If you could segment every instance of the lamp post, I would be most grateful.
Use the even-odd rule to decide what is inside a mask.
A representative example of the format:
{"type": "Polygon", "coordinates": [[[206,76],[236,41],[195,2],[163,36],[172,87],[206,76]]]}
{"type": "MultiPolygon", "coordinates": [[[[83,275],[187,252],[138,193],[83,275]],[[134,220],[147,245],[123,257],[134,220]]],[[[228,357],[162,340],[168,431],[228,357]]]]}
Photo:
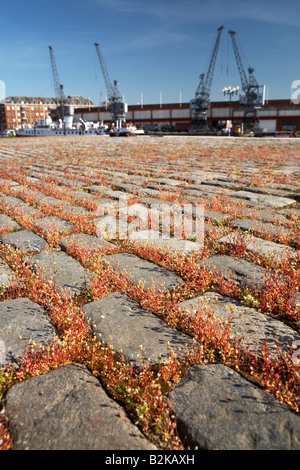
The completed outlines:
{"type": "MultiPolygon", "coordinates": [[[[222,89],[224,96],[228,95],[229,97],[229,120],[231,121],[232,116],[232,112],[231,103],[232,95],[237,94],[239,89],[239,87],[238,86],[234,87],[228,86],[222,89]]],[[[230,127],[229,129],[229,136],[230,134],[230,127]]]]}

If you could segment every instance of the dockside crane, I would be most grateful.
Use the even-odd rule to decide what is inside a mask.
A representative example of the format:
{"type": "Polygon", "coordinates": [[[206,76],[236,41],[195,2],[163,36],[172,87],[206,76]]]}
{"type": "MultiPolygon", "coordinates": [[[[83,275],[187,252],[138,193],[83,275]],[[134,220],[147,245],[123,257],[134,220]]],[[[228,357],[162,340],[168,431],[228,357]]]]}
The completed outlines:
{"type": "Polygon", "coordinates": [[[64,101],[65,100],[65,96],[63,88],[63,86],[60,82],[59,78],[56,64],[52,46],[49,46],[50,55],[52,70],[54,83],[55,97],[59,99],[60,101],[64,101]]]}
{"type": "Polygon", "coordinates": [[[230,29],[229,34],[231,37],[235,56],[241,80],[242,88],[244,92],[244,95],[240,96],[239,102],[243,105],[243,121],[244,131],[251,131],[258,127],[258,110],[264,105],[265,95],[265,87],[258,84],[253,72],[255,71],[252,67],[248,67],[248,77],[247,77],[241,58],[236,40],[236,32],[231,30],[230,29]]]}
{"type": "Polygon", "coordinates": [[[49,47],[51,62],[53,77],[55,93],[57,99],[59,103],[59,105],[56,110],[56,114],[57,118],[62,120],[62,124],[64,129],[72,127],[74,111],[73,107],[68,105],[66,96],[65,95],[63,86],[60,82],[54,55],[52,46],[49,47]]]}
{"type": "Polygon", "coordinates": [[[128,105],[124,101],[118,88],[118,82],[114,79],[113,86],[109,75],[102,55],[98,43],[94,43],[102,70],[107,91],[109,104],[108,105],[108,110],[111,112],[112,116],[111,120],[113,124],[117,126],[122,124],[120,123],[125,120],[127,111],[128,111],[128,105]]]}
{"type": "Polygon", "coordinates": [[[190,101],[190,108],[192,112],[192,130],[207,130],[207,112],[210,107],[210,96],[211,88],[215,65],[221,37],[222,29],[223,31],[224,26],[218,27],[218,32],[213,51],[210,61],[208,71],[206,75],[203,72],[200,76],[200,81],[197,89],[195,93],[195,98],[190,101]]]}

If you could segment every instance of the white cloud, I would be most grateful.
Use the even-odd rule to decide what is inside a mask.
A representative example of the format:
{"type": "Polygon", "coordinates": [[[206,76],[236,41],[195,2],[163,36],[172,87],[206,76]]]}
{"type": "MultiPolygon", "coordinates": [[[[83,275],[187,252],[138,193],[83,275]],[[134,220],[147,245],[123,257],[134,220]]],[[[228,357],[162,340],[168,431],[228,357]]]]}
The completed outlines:
{"type": "Polygon", "coordinates": [[[268,23],[295,26],[300,26],[300,12],[298,0],[287,0],[281,3],[268,0],[254,0],[250,2],[238,0],[229,0],[225,2],[222,0],[211,0],[210,2],[199,0],[162,0],[152,0],[150,3],[143,0],[106,0],[93,0],[98,6],[119,13],[137,14],[160,19],[167,24],[193,23],[197,22],[201,24],[209,21],[213,21],[218,23],[228,22],[231,20],[249,20],[260,21],[268,23]]]}
{"type": "Polygon", "coordinates": [[[45,49],[43,51],[39,43],[35,41],[34,42],[26,41],[25,38],[21,46],[18,41],[15,42],[11,41],[9,48],[3,47],[0,48],[0,64],[2,63],[7,66],[21,68],[41,69],[45,69],[47,66],[50,67],[50,61],[49,52],[45,49]]]}
{"type": "Polygon", "coordinates": [[[160,29],[148,31],[141,35],[137,36],[135,35],[133,39],[128,41],[124,44],[118,44],[115,46],[118,50],[122,50],[149,49],[149,48],[166,46],[169,45],[180,44],[190,39],[188,35],[177,32],[170,31],[166,28],[167,29],[160,29]]]}

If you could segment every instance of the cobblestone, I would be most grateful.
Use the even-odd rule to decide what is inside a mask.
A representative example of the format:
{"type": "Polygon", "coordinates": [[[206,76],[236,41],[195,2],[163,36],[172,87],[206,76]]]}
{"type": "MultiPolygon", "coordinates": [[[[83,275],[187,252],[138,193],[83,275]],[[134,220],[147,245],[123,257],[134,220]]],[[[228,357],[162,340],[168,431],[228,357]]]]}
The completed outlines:
{"type": "Polygon", "coordinates": [[[9,285],[11,281],[15,280],[16,278],[14,271],[0,258],[0,289],[9,285]]]}
{"type": "Polygon", "coordinates": [[[25,202],[18,198],[16,198],[12,196],[4,196],[2,199],[3,204],[5,204],[11,209],[19,209],[27,215],[35,219],[42,217],[43,217],[43,213],[35,208],[26,204],[25,202]]]}
{"type": "Polygon", "coordinates": [[[151,445],[131,422],[125,414],[123,409],[106,394],[98,381],[85,367],[78,364],[71,364],[62,367],[43,376],[35,377],[23,383],[13,386],[9,391],[6,401],[6,411],[10,420],[12,432],[15,439],[14,449],[19,450],[121,450],[155,450],[155,446],[151,445]]]}
{"type": "Polygon", "coordinates": [[[184,355],[187,346],[192,346],[192,339],[188,336],[167,325],[155,315],[148,311],[141,308],[138,303],[134,301],[122,293],[113,293],[100,300],[85,305],[84,309],[95,334],[98,335],[105,344],[111,343],[117,353],[124,354],[126,361],[131,362],[136,366],[141,366],[144,360],[149,360],[154,364],[168,360],[169,346],[176,355],[181,351],[184,355]]]}
{"type": "Polygon", "coordinates": [[[48,217],[42,218],[38,220],[34,223],[34,226],[43,230],[47,232],[48,233],[57,231],[62,233],[71,231],[74,227],[74,225],[70,222],[55,216],[50,216],[48,217]]]}
{"type": "Polygon", "coordinates": [[[113,450],[161,450],[171,445],[164,428],[170,416],[176,425],[179,449],[285,449],[300,449],[300,419],[295,410],[297,405],[300,332],[299,327],[299,234],[300,150],[298,139],[235,139],[177,135],[160,138],[147,136],[134,139],[88,138],[76,135],[76,147],[73,137],[33,139],[2,139],[0,145],[0,350],[1,386],[7,389],[0,402],[0,437],[4,422],[11,437],[11,449],[113,450]],[[264,360],[262,349],[266,341],[270,355],[264,377],[249,373],[247,361],[239,366],[239,372],[223,365],[221,345],[216,346],[213,328],[209,331],[212,349],[202,351],[202,331],[196,323],[190,322],[199,306],[205,320],[211,312],[223,326],[231,319],[230,339],[235,347],[235,337],[246,354],[247,347],[261,365],[264,360]],[[199,241],[195,223],[191,235],[182,239],[173,231],[164,230],[167,212],[192,203],[195,222],[195,203],[204,207],[204,244],[199,241]],[[33,375],[17,384],[4,369],[10,365],[16,372],[22,363],[24,348],[32,344],[38,346],[37,363],[27,364],[33,375]],[[274,268],[289,292],[276,291],[265,308],[256,297],[273,277],[274,268]],[[236,289],[217,292],[217,284],[198,275],[201,266],[222,274],[236,289]],[[152,423],[152,413],[160,392],[164,395],[170,414],[152,423]],[[101,238],[98,228],[103,221],[111,227],[122,222],[124,231],[101,238]],[[39,292],[31,272],[40,269],[48,285],[39,292]],[[159,209],[158,226],[149,225],[149,209],[159,209]],[[285,369],[277,368],[278,347],[284,356],[285,369]],[[101,363],[102,347],[109,352],[111,363],[101,363]],[[140,389],[131,389],[126,386],[137,376],[140,389]],[[276,396],[264,390],[262,383],[274,386],[276,396]],[[131,283],[119,282],[115,276],[124,273],[131,283]],[[194,354],[198,346],[203,355],[198,364],[194,354]],[[53,356],[41,355],[50,344],[53,356]],[[10,250],[10,246],[24,250],[26,255],[10,250]],[[141,299],[141,285],[150,290],[141,299]],[[149,427],[144,435],[141,430],[149,418],[149,427]],[[145,224],[139,223],[138,214],[146,216],[145,224]],[[89,324],[91,337],[84,328],[85,320],[89,324]],[[159,394],[150,400],[148,390],[159,394]],[[66,299],[60,294],[66,289],[70,297],[66,299]],[[183,360],[187,355],[192,362],[185,364],[183,360]],[[269,379],[268,369],[276,374],[269,379]]]}
{"type": "Polygon", "coordinates": [[[91,272],[87,270],[75,259],[62,251],[54,251],[50,252],[43,252],[33,256],[30,259],[30,264],[35,270],[39,269],[47,281],[50,281],[61,289],[67,289],[71,295],[78,295],[90,288],[90,281],[92,276],[91,272]]]}
{"type": "Polygon", "coordinates": [[[142,259],[132,254],[124,253],[108,255],[103,257],[103,261],[109,264],[120,273],[126,274],[132,282],[136,284],[142,281],[147,289],[155,284],[157,288],[164,290],[169,290],[183,283],[182,279],[171,272],[159,267],[153,263],[142,259]]]}
{"type": "Polygon", "coordinates": [[[253,192],[247,191],[238,191],[234,193],[234,197],[239,197],[246,200],[246,204],[252,204],[257,207],[262,208],[270,207],[275,208],[280,208],[291,205],[295,204],[295,200],[290,198],[279,196],[271,196],[253,192]]]}
{"type": "Polygon", "coordinates": [[[300,448],[300,422],[297,416],[293,415],[286,405],[280,403],[273,397],[246,381],[236,372],[229,369],[222,365],[209,365],[205,366],[197,366],[189,371],[187,377],[173,390],[172,395],[174,402],[172,406],[177,418],[180,433],[190,447],[200,450],[295,450],[300,448]]]}
{"type": "Polygon", "coordinates": [[[62,250],[67,252],[68,246],[73,245],[78,248],[87,248],[92,254],[96,252],[101,248],[103,249],[113,248],[114,244],[109,242],[105,240],[91,235],[85,234],[79,233],[81,234],[74,234],[64,237],[59,240],[59,244],[62,250]]]}
{"type": "Polygon", "coordinates": [[[164,238],[160,232],[155,230],[141,230],[133,233],[129,235],[129,239],[132,240],[139,241],[143,243],[151,243],[163,250],[169,250],[178,251],[186,255],[192,254],[199,251],[203,249],[203,244],[183,239],[173,238],[164,238]]]}
{"type": "MultiPolygon", "coordinates": [[[[266,240],[256,237],[252,235],[245,234],[243,237],[243,242],[247,251],[257,254],[261,254],[267,257],[286,259],[290,259],[295,258],[297,254],[296,250],[286,245],[279,244],[272,241],[266,240]]],[[[223,237],[218,240],[220,244],[229,245],[238,245],[240,242],[240,236],[235,233],[231,233],[223,237]]]]}
{"type": "Polygon", "coordinates": [[[2,233],[7,230],[10,231],[18,230],[21,229],[21,226],[13,219],[5,214],[0,214],[0,233],[2,233]]]}
{"type": "Polygon", "coordinates": [[[240,219],[233,222],[232,227],[236,229],[239,228],[244,231],[249,231],[257,235],[261,233],[269,236],[280,237],[290,237],[294,238],[294,234],[292,230],[284,227],[265,222],[261,222],[247,219],[240,219]]]}
{"type": "Polygon", "coordinates": [[[219,294],[215,292],[207,292],[204,295],[179,303],[179,307],[189,315],[195,315],[199,307],[203,311],[213,312],[215,318],[225,322],[230,320],[231,329],[230,333],[232,338],[242,339],[242,344],[244,348],[249,347],[249,350],[259,355],[262,353],[262,349],[266,343],[271,354],[276,354],[278,346],[288,353],[294,342],[300,340],[300,336],[297,332],[280,321],[258,311],[257,309],[245,306],[241,302],[219,294]]]}
{"type": "Polygon", "coordinates": [[[0,238],[3,244],[9,244],[20,250],[27,252],[43,251],[49,248],[48,242],[41,237],[33,232],[29,230],[22,230],[13,233],[2,235],[0,238]]]}
{"type": "Polygon", "coordinates": [[[24,353],[24,349],[30,345],[30,341],[41,344],[45,344],[53,339],[53,333],[54,329],[49,317],[44,309],[29,299],[24,298],[5,301],[0,303],[0,339],[5,343],[5,361],[12,364],[18,364],[24,353]]]}
{"type": "Polygon", "coordinates": [[[221,274],[227,281],[242,285],[245,288],[251,288],[258,291],[268,277],[267,271],[260,266],[242,259],[226,256],[214,256],[198,264],[201,266],[205,266],[212,271],[221,274]]]}

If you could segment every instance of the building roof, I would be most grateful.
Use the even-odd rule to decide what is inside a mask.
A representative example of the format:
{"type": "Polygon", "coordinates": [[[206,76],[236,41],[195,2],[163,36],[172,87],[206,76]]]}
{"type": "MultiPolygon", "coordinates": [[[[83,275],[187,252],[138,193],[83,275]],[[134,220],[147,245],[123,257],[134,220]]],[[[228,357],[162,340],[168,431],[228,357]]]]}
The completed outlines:
{"type": "MultiPolygon", "coordinates": [[[[57,106],[61,104],[60,99],[51,97],[37,97],[15,96],[10,96],[1,101],[5,104],[39,104],[52,105],[57,106]]],[[[93,106],[93,102],[89,99],[85,98],[80,95],[69,95],[66,99],[67,105],[82,106],[93,106]]]]}
{"type": "Polygon", "coordinates": [[[84,96],[78,95],[70,95],[67,97],[72,103],[77,104],[83,106],[93,106],[93,102],[88,98],[89,99],[82,97],[84,96]]]}

